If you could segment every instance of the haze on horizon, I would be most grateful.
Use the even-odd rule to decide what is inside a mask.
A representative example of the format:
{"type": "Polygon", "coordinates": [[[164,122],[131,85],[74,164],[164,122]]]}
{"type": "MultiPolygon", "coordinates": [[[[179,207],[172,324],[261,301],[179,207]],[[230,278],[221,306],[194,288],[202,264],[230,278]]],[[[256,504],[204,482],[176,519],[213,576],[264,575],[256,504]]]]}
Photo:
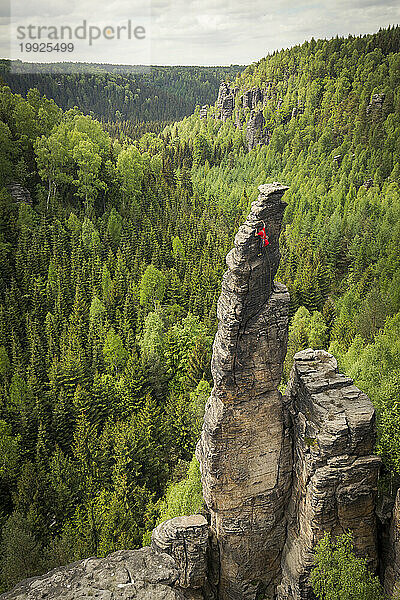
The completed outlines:
{"type": "MultiPolygon", "coordinates": [[[[131,13],[140,10],[148,32],[149,42],[145,53],[137,54],[133,50],[132,41],[122,40],[110,42],[100,41],[68,55],[40,54],[21,55],[21,60],[38,62],[69,61],[82,61],[120,64],[197,65],[213,65],[248,64],[275,50],[290,47],[311,38],[324,38],[371,33],[400,22],[400,3],[396,0],[298,0],[250,0],[154,0],[150,3],[144,0],[132,10],[134,0],[113,0],[107,3],[102,1],[100,11],[98,0],[33,0],[28,4],[23,0],[12,0],[10,7],[2,7],[0,15],[0,56],[9,58],[10,15],[20,23],[64,24],[77,25],[86,19],[95,24],[99,19],[99,25],[121,23],[131,18],[135,21],[135,16],[131,13]]],[[[16,58],[15,51],[11,57],[16,58]]]]}

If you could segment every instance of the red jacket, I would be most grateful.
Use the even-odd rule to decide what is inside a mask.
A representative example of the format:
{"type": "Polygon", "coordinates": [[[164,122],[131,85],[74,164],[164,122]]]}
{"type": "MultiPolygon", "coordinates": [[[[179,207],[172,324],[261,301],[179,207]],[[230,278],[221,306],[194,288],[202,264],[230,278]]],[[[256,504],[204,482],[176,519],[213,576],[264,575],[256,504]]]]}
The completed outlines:
{"type": "Polygon", "coordinates": [[[255,235],[260,236],[261,239],[264,247],[268,246],[269,244],[268,236],[267,235],[265,230],[265,226],[255,235]]]}

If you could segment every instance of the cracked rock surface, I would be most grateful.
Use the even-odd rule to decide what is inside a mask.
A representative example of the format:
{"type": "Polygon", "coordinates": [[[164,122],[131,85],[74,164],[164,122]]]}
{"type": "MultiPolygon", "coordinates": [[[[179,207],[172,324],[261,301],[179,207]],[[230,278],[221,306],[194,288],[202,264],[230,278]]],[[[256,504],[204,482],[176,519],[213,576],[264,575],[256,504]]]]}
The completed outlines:
{"type": "Polygon", "coordinates": [[[29,579],[22,582],[11,591],[0,595],[1,600],[145,600],[183,600],[181,593],[173,588],[180,575],[172,557],[165,554],[160,555],[148,547],[138,550],[128,550],[118,551],[105,558],[90,558],[73,563],[65,567],[58,568],[42,576],[29,579]]]}
{"type": "Polygon", "coordinates": [[[285,286],[273,283],[280,259],[278,242],[285,205],[281,199],[287,188],[277,183],[259,186],[260,196],[252,205],[250,214],[236,235],[234,248],[227,256],[228,269],[223,278],[222,290],[218,305],[218,331],[214,342],[212,364],[214,387],[206,407],[203,428],[197,452],[201,467],[204,499],[211,514],[211,527],[218,542],[220,558],[219,600],[254,600],[264,594],[272,593],[280,575],[280,558],[285,536],[285,509],[291,480],[291,449],[281,395],[277,388],[280,381],[287,340],[289,296],[285,286]],[[261,229],[264,220],[270,244],[264,248],[255,233],[261,229]]]}

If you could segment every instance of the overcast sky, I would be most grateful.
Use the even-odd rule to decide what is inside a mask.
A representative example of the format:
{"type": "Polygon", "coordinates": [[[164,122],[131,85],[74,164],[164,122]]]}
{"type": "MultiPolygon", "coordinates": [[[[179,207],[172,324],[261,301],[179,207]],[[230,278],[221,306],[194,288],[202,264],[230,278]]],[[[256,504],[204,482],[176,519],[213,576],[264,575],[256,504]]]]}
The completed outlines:
{"type": "Polygon", "coordinates": [[[249,64],[276,49],[286,48],[310,38],[328,38],[338,35],[371,33],[390,24],[400,23],[400,0],[268,0],[150,0],[13,0],[10,6],[11,25],[6,4],[2,6],[0,25],[0,54],[4,57],[10,56],[9,39],[13,40],[12,58],[45,62],[61,60],[104,62],[128,64],[194,64],[198,65],[249,64]],[[90,46],[87,40],[75,40],[74,53],[27,53],[25,48],[21,52],[15,29],[19,25],[26,27],[30,24],[58,27],[62,25],[76,27],[86,20],[87,24],[100,27],[124,25],[129,18],[133,26],[143,26],[146,30],[146,39],[95,40],[90,46]]]}

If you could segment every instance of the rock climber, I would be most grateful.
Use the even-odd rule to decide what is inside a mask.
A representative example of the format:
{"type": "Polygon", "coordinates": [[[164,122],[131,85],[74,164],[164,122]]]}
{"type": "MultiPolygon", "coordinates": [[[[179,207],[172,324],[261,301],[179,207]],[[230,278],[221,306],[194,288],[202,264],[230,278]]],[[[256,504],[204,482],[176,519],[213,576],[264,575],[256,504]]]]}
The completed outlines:
{"type": "Polygon", "coordinates": [[[263,247],[265,247],[269,245],[269,238],[265,230],[265,223],[266,222],[262,221],[263,225],[263,227],[260,231],[255,233],[255,236],[259,236],[261,239],[263,247]]]}

